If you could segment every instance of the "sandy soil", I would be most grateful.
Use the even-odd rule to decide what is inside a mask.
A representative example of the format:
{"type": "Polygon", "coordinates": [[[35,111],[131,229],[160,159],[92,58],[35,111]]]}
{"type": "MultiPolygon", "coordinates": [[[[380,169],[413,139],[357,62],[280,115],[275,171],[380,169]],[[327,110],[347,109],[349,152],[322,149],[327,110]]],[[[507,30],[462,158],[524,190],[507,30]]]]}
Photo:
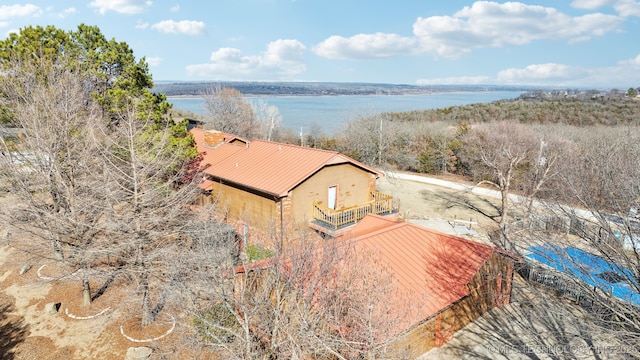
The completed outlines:
{"type": "MultiPolygon", "coordinates": [[[[473,203],[479,203],[487,201],[493,203],[497,203],[497,199],[489,198],[481,198],[476,195],[440,186],[411,181],[401,180],[391,177],[381,177],[377,183],[378,190],[384,193],[393,195],[395,201],[399,202],[400,212],[407,221],[443,232],[471,239],[479,242],[490,243],[485,234],[496,227],[496,222],[472,210],[455,204],[450,200],[455,197],[463,198],[473,203]],[[453,225],[463,226],[476,235],[470,235],[456,230],[453,225]]],[[[460,178],[449,176],[446,180],[457,182],[462,182],[460,178]]]]}
{"type": "MultiPolygon", "coordinates": [[[[91,305],[84,307],[81,303],[81,288],[79,280],[73,276],[59,277],[70,272],[58,267],[54,261],[35,258],[10,246],[0,247],[0,290],[0,303],[2,314],[0,333],[4,340],[0,345],[0,359],[50,359],[54,360],[85,359],[123,359],[129,347],[144,346],[158,347],[163,345],[162,341],[143,343],[133,342],[123,336],[120,329],[127,335],[135,339],[152,339],[164,333],[171,328],[173,322],[160,320],[155,325],[142,329],[133,309],[125,301],[126,295],[135,289],[123,282],[114,281],[104,294],[96,298],[91,305]],[[46,311],[47,304],[59,303],[58,312],[51,314],[46,311]],[[33,266],[24,275],[19,274],[21,268],[27,264],[33,266]]],[[[102,284],[95,281],[92,285],[95,294],[102,284]]]]}

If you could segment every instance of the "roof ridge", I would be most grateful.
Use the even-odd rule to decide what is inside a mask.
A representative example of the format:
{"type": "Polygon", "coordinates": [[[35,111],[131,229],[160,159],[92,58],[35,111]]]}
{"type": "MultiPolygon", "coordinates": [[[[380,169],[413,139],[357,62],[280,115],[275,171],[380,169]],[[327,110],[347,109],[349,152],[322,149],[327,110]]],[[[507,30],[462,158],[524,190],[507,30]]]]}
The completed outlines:
{"type": "Polygon", "coordinates": [[[344,239],[345,241],[356,242],[362,241],[373,236],[374,236],[406,226],[423,231],[446,237],[448,239],[465,243],[471,246],[480,246],[489,249],[493,252],[497,250],[497,247],[468,239],[449,234],[433,229],[425,227],[406,221],[400,221],[400,222],[353,237],[344,239]]]}
{"type": "Polygon", "coordinates": [[[228,147],[232,146],[237,148],[239,148],[235,151],[230,152],[224,156],[222,156],[214,163],[207,163],[208,166],[214,166],[228,159],[233,156],[237,153],[241,152],[246,149],[245,147],[241,147],[234,145],[230,143],[224,142],[217,147],[215,148],[210,148],[206,147],[201,153],[201,154],[206,155],[207,151],[217,151],[215,150],[224,146],[225,148],[228,147]]]}
{"type": "Polygon", "coordinates": [[[301,149],[314,151],[323,152],[334,154],[340,154],[340,152],[332,150],[323,149],[319,148],[303,146],[295,144],[284,143],[260,139],[256,139],[249,142],[249,148],[251,145],[251,143],[262,143],[270,145],[287,146],[285,147],[297,148],[301,149]]]}
{"type": "Polygon", "coordinates": [[[372,231],[362,234],[349,238],[344,238],[344,241],[355,242],[362,241],[373,236],[405,226],[411,223],[405,221],[401,221],[372,231]]]}

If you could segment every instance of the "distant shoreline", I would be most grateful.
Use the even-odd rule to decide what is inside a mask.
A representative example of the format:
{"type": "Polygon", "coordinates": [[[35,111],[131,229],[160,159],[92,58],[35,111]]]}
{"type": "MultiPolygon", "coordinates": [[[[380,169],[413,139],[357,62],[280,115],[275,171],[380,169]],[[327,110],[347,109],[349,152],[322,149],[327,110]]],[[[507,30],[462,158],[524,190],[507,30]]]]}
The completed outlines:
{"type": "MultiPolygon", "coordinates": [[[[249,102],[257,105],[261,102],[277,107],[282,118],[281,123],[285,128],[294,129],[297,133],[302,128],[309,130],[313,125],[327,133],[331,133],[345,124],[356,119],[376,114],[402,112],[418,111],[478,103],[485,103],[500,100],[515,99],[523,93],[519,91],[461,91],[424,94],[370,95],[287,95],[262,95],[258,96],[248,95],[243,97],[249,102]]],[[[173,108],[204,116],[207,114],[206,101],[202,96],[187,95],[167,97],[173,108]]]]}
{"type": "MultiPolygon", "coordinates": [[[[503,92],[503,90],[492,90],[474,91],[468,90],[464,91],[460,90],[461,91],[448,91],[426,92],[415,93],[411,92],[405,93],[375,94],[361,94],[357,93],[353,94],[247,94],[243,93],[242,96],[250,98],[265,98],[269,97],[272,98],[276,97],[280,98],[289,97],[338,97],[361,96],[369,96],[374,97],[378,96],[382,97],[397,96],[412,96],[452,94],[467,94],[482,93],[503,92]]],[[[166,95],[168,99],[174,98],[175,99],[196,99],[205,98],[205,95],[179,94],[181,95],[166,95]]]]}
{"type": "Polygon", "coordinates": [[[510,91],[508,92],[525,92],[541,89],[539,88],[525,86],[471,85],[437,85],[423,86],[419,85],[352,83],[318,83],[300,82],[296,83],[280,82],[157,82],[152,91],[164,94],[169,97],[178,98],[196,98],[201,97],[214,86],[235,89],[245,96],[252,97],[280,97],[289,96],[293,97],[326,96],[373,96],[430,95],[459,93],[466,94],[510,91]]]}

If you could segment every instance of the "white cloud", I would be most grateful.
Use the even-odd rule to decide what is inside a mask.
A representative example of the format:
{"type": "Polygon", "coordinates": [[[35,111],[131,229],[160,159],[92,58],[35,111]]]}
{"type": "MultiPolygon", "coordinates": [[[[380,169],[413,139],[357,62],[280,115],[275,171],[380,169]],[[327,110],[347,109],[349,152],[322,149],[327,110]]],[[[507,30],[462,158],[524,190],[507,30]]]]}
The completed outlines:
{"type": "Polygon", "coordinates": [[[495,84],[495,81],[491,77],[485,76],[463,76],[459,77],[434,78],[430,79],[420,79],[416,81],[416,85],[464,85],[487,84],[495,84]]]}
{"type": "Polygon", "coordinates": [[[48,14],[49,12],[51,16],[62,19],[68,17],[66,16],[74,14],[78,12],[76,8],[74,7],[67,8],[63,10],[60,12],[54,12],[55,8],[53,6],[49,6],[45,9],[48,14]]]}
{"type": "Polygon", "coordinates": [[[69,15],[75,14],[78,12],[76,8],[75,7],[71,7],[65,9],[57,15],[62,18],[63,18],[69,15]]]}
{"type": "Polygon", "coordinates": [[[571,4],[571,6],[578,8],[591,10],[607,6],[612,6],[620,15],[624,17],[628,17],[633,16],[640,17],[640,2],[635,0],[574,0],[571,4]]]}
{"type": "Polygon", "coordinates": [[[589,69],[588,74],[582,78],[575,79],[573,82],[596,87],[611,87],[620,88],[637,87],[640,82],[640,54],[634,58],[620,61],[616,64],[608,67],[595,68],[589,69]]]}
{"type": "MultiPolygon", "coordinates": [[[[573,17],[561,12],[554,8],[511,2],[500,3],[488,1],[477,1],[450,16],[434,16],[426,18],[419,17],[413,25],[413,37],[382,33],[368,34],[359,34],[348,38],[335,35],[328,38],[317,45],[314,50],[317,55],[332,59],[352,59],[381,58],[407,54],[427,54],[436,57],[457,58],[469,53],[476,48],[489,48],[519,46],[542,40],[564,40],[570,43],[589,40],[592,36],[600,36],[619,29],[624,20],[621,16],[596,13],[573,17]]],[[[597,6],[584,2],[581,6],[597,6]]],[[[631,0],[619,0],[623,2],[635,2],[631,0]]]]}
{"type": "Polygon", "coordinates": [[[529,65],[523,68],[510,68],[498,72],[495,77],[485,76],[468,76],[427,79],[421,79],[415,82],[420,85],[451,84],[487,84],[520,85],[561,86],[569,87],[618,88],[637,87],[640,82],[640,54],[634,58],[623,60],[611,66],[590,68],[555,63],[535,64],[529,65]]]}
{"type": "Polygon", "coordinates": [[[221,48],[213,52],[210,57],[210,63],[202,64],[187,65],[187,72],[189,76],[221,80],[275,80],[290,79],[306,71],[306,66],[303,60],[305,46],[297,40],[281,39],[268,43],[266,51],[258,55],[242,55],[241,49],[233,48],[221,48]]]}
{"type": "Polygon", "coordinates": [[[572,1],[571,6],[577,8],[593,10],[601,7],[609,5],[615,1],[612,0],[576,0],[572,1]]]}
{"type": "Polygon", "coordinates": [[[165,20],[155,24],[150,27],[162,33],[170,33],[192,35],[202,35],[206,33],[206,27],[205,23],[200,21],[186,20],[179,21],[169,20],[165,20]]]}
{"type": "Polygon", "coordinates": [[[147,29],[149,27],[149,23],[144,21],[140,19],[138,20],[137,21],[135,27],[137,29],[147,29]]]}
{"type": "Polygon", "coordinates": [[[619,65],[624,66],[633,66],[640,67],[640,54],[634,58],[625,60],[619,62],[619,65]]]}
{"type": "Polygon", "coordinates": [[[294,62],[299,62],[303,61],[303,53],[305,49],[305,46],[297,40],[287,39],[281,39],[271,42],[267,46],[267,50],[264,54],[263,58],[269,63],[294,62]]]}
{"type": "Polygon", "coordinates": [[[13,5],[0,5],[0,20],[10,20],[14,18],[19,17],[37,16],[41,15],[42,11],[38,6],[32,4],[28,4],[22,5],[17,4],[13,5]]]}
{"type": "Polygon", "coordinates": [[[242,61],[242,54],[240,49],[234,48],[224,47],[226,48],[221,48],[213,52],[210,57],[210,61],[214,62],[238,62],[238,63],[242,61]]]}
{"type": "Polygon", "coordinates": [[[148,65],[152,67],[160,65],[161,61],[162,63],[162,58],[158,57],[146,57],[146,61],[148,64],[148,65]]]}
{"type": "Polygon", "coordinates": [[[618,0],[614,6],[614,9],[622,16],[628,17],[631,16],[640,17],[640,2],[632,0],[618,0]]]}
{"type": "Polygon", "coordinates": [[[178,12],[180,10],[180,6],[181,5],[177,4],[169,9],[171,10],[169,11],[174,12],[178,12]]]}
{"type": "Polygon", "coordinates": [[[589,73],[586,69],[553,63],[547,63],[545,64],[534,64],[520,69],[512,68],[500,71],[497,76],[498,82],[502,84],[527,84],[531,85],[538,84],[545,84],[562,83],[574,79],[578,79],[586,77],[589,73]]]}
{"type": "Polygon", "coordinates": [[[318,44],[313,50],[317,55],[331,59],[353,59],[384,58],[391,57],[396,55],[409,53],[415,48],[416,40],[412,38],[404,37],[394,34],[377,33],[373,34],[360,34],[347,38],[339,36],[332,36],[318,44]]]}
{"type": "Polygon", "coordinates": [[[470,6],[466,6],[452,16],[437,16],[426,18],[418,18],[414,25],[414,34],[421,42],[423,51],[438,56],[453,58],[466,54],[473,48],[489,48],[525,45],[534,41],[547,39],[566,40],[571,42],[587,40],[593,36],[600,35],[616,30],[624,20],[620,17],[598,13],[575,17],[571,17],[552,8],[514,2],[500,3],[485,1],[479,1],[470,6]]]}
{"type": "Polygon", "coordinates": [[[89,6],[97,8],[100,14],[104,14],[108,12],[108,11],[112,11],[123,14],[133,14],[142,13],[144,10],[152,5],[152,1],[148,0],[94,0],[89,3],[89,6]]]}

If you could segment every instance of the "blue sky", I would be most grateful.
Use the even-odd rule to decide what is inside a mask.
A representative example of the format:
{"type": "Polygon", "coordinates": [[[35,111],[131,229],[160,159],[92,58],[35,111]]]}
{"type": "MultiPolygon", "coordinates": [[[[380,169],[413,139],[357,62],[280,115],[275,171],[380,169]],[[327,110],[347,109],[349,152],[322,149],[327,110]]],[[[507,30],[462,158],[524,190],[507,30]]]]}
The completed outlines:
{"type": "Polygon", "coordinates": [[[640,86],[640,0],[580,0],[566,1],[524,0],[524,2],[382,0],[226,0],[180,1],[120,0],[19,1],[5,0],[0,7],[0,35],[4,38],[8,33],[30,25],[53,25],[64,30],[75,30],[80,23],[98,26],[106,37],[127,42],[138,58],[145,56],[155,80],[230,81],[313,81],[368,82],[403,84],[495,84],[628,89],[640,86]]]}

